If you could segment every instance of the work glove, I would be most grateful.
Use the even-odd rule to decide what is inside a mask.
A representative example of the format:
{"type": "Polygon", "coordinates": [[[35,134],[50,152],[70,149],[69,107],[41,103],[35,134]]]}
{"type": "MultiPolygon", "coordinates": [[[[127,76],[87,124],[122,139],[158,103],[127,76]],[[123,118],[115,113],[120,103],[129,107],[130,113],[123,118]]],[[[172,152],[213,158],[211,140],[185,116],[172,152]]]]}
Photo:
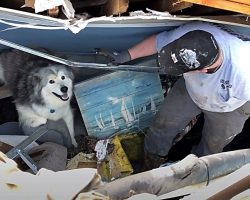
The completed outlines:
{"type": "Polygon", "coordinates": [[[131,57],[128,51],[129,50],[127,50],[120,52],[110,52],[104,49],[101,49],[97,48],[96,51],[97,54],[100,55],[104,56],[110,59],[110,63],[108,64],[117,65],[124,63],[125,63],[131,60],[131,57]]]}

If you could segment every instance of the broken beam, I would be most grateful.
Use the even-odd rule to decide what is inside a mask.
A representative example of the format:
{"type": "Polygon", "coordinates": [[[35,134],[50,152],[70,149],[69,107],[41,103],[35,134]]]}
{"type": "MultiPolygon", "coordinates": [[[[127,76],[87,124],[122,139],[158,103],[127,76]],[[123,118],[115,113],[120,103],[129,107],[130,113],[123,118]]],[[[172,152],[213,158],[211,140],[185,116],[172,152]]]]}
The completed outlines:
{"type": "Polygon", "coordinates": [[[169,11],[167,12],[171,13],[185,9],[190,7],[194,4],[186,2],[177,0],[170,0],[166,1],[162,0],[156,0],[154,4],[152,5],[153,7],[153,9],[160,11],[169,11]]]}
{"type": "Polygon", "coordinates": [[[118,15],[126,12],[129,6],[129,0],[108,0],[106,4],[102,7],[102,9],[101,13],[103,13],[103,14],[108,16],[113,15],[118,15]]]}

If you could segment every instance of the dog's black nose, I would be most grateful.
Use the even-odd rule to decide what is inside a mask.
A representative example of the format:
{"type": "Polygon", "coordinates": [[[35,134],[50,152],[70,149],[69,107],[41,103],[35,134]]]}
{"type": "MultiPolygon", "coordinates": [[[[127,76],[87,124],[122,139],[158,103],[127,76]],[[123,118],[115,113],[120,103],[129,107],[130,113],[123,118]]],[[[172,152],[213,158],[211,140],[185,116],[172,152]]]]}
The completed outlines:
{"type": "Polygon", "coordinates": [[[68,87],[64,86],[62,87],[61,88],[61,92],[66,93],[68,91],[68,87]]]}

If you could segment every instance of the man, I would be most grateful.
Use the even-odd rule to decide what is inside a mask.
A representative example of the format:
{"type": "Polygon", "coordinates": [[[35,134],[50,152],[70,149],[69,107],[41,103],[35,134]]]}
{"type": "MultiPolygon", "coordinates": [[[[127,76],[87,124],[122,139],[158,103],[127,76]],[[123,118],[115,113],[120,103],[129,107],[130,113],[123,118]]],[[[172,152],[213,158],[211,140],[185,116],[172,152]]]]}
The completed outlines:
{"type": "Polygon", "coordinates": [[[221,152],[226,145],[241,131],[250,114],[250,60],[249,56],[250,48],[250,42],[243,41],[235,36],[209,23],[197,22],[193,22],[181,26],[174,30],[163,32],[152,36],[144,40],[126,51],[119,54],[113,54],[114,62],[121,63],[141,57],[148,56],[158,52],[158,61],[160,66],[164,68],[167,74],[176,75],[183,75],[174,85],[166,97],[158,114],[149,129],[145,137],[144,146],[147,169],[151,169],[157,167],[165,160],[174,138],[194,117],[201,113],[204,113],[204,125],[202,133],[202,139],[193,152],[200,156],[221,152]]]}

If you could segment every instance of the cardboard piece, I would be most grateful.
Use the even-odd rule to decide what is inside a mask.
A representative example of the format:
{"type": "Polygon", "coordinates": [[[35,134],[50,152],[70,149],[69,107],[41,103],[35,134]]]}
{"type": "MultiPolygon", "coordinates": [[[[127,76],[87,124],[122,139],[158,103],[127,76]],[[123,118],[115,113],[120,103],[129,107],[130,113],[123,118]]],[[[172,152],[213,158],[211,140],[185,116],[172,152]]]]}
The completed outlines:
{"type": "Polygon", "coordinates": [[[82,152],[79,153],[70,160],[67,164],[66,168],[67,170],[81,168],[97,168],[97,165],[95,155],[94,153],[90,154],[86,154],[82,152]]]}

